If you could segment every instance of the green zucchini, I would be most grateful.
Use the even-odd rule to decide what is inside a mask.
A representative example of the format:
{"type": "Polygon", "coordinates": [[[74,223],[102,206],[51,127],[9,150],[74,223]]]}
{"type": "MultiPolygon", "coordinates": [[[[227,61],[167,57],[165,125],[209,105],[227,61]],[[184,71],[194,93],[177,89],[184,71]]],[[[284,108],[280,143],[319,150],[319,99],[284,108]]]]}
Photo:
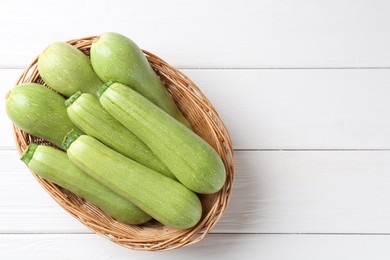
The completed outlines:
{"type": "Polygon", "coordinates": [[[189,228],[193,226],[200,220],[202,209],[199,198],[191,191],[181,184],[136,162],[109,148],[94,138],[87,135],[83,135],[79,136],[78,132],[71,133],[65,138],[64,144],[67,148],[67,154],[70,159],[75,165],[95,179],[121,196],[127,199],[158,221],[165,225],[176,228],[181,229],[189,228]]]}
{"type": "Polygon", "coordinates": [[[91,62],[94,69],[98,76],[104,81],[113,81],[122,83],[132,88],[188,127],[191,128],[189,123],[178,109],[174,101],[157,75],[150,65],[142,51],[132,40],[120,34],[109,32],[101,34],[96,41],[92,43],[91,50],[91,62]]]}
{"type": "Polygon", "coordinates": [[[49,86],[65,96],[69,96],[79,91],[87,93],[95,94],[97,90],[103,83],[93,70],[90,60],[85,54],[75,47],[65,42],[55,42],[47,47],[47,49],[39,56],[38,63],[38,70],[42,78],[49,86]]]}
{"type": "Polygon", "coordinates": [[[109,147],[134,160],[144,165],[173,179],[177,179],[169,170],[146,145],[136,136],[108,113],[101,105],[94,95],[86,93],[82,94],[78,92],[66,101],[68,115],[71,121],[81,130],[88,135],[97,139],[109,147]]]}
{"type": "Polygon", "coordinates": [[[21,158],[31,171],[45,179],[50,181],[70,191],[80,197],[85,199],[98,207],[117,220],[127,224],[141,224],[148,221],[152,218],[130,202],[121,197],[95,180],[72,164],[65,152],[49,146],[39,145],[34,143],[30,143],[26,151],[21,158]]]}
{"type": "Polygon", "coordinates": [[[25,83],[14,87],[6,97],[6,111],[9,117],[17,127],[27,132],[32,135],[39,137],[51,142],[57,146],[61,147],[63,139],[67,132],[68,132],[75,127],[68,117],[65,104],[65,98],[51,90],[41,85],[33,83],[25,83]]]}
{"type": "Polygon", "coordinates": [[[100,102],[109,113],[121,123],[136,135],[154,152],[176,177],[179,181],[192,190],[199,193],[209,194],[216,192],[222,188],[226,178],[226,173],[223,162],[214,149],[201,138],[141,95],[121,83],[105,84],[99,89],[98,94],[100,102]]]}

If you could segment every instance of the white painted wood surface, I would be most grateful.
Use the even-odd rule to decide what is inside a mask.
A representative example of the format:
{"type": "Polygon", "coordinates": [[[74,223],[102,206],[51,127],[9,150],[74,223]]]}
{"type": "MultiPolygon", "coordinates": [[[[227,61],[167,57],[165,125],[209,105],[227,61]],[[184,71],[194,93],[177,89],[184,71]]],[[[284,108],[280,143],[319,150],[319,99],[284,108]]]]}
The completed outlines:
{"type": "MultiPolygon", "coordinates": [[[[284,70],[277,70],[247,69],[243,70],[183,69],[182,71],[198,85],[214,105],[227,126],[232,137],[235,149],[390,149],[390,115],[385,111],[390,111],[390,93],[387,93],[390,85],[390,69],[346,69],[298,70],[294,69],[284,70]]],[[[0,70],[0,78],[4,79],[8,88],[0,89],[0,96],[4,96],[15,83],[15,79],[21,74],[22,70],[0,70]]],[[[11,129],[10,123],[6,128],[6,135],[0,137],[0,143],[7,147],[14,147],[13,140],[9,138],[11,129]]],[[[3,107],[4,99],[0,99],[0,106],[3,107]]]]}
{"type": "MultiPolygon", "coordinates": [[[[234,195],[227,210],[218,224],[211,232],[216,233],[366,233],[385,234],[390,233],[390,210],[387,206],[390,202],[389,190],[390,182],[390,152],[354,151],[240,151],[235,153],[237,175],[233,191],[234,195]]],[[[55,203],[36,182],[19,158],[16,150],[0,151],[0,155],[6,163],[0,164],[0,172],[8,171],[7,175],[0,175],[0,198],[12,197],[12,201],[0,201],[0,233],[39,233],[43,230],[47,233],[90,233],[87,229],[70,216],[55,203]]]]}
{"type": "Polygon", "coordinates": [[[239,257],[250,259],[388,259],[390,232],[390,53],[390,2],[385,0],[293,1],[274,0],[242,1],[119,1],[47,1],[13,0],[0,3],[0,107],[0,259],[179,259],[235,259],[239,257]],[[11,125],[4,110],[4,96],[13,85],[24,67],[50,43],[99,34],[105,31],[118,31],[132,38],[143,48],[153,52],[180,69],[198,84],[215,106],[231,133],[235,147],[236,177],[232,200],[224,216],[206,239],[192,246],[166,253],[137,252],[123,248],[93,234],[59,207],[37,183],[19,159],[12,138],[11,125]]]}
{"type": "Polygon", "coordinates": [[[31,1],[27,0],[15,0],[1,2],[0,33],[5,48],[0,48],[0,66],[24,67],[51,42],[98,34],[107,31],[117,31],[130,36],[141,46],[158,54],[174,65],[181,67],[231,67],[236,68],[273,67],[367,67],[390,66],[389,39],[388,34],[389,30],[390,2],[386,0],[326,0],[316,1],[298,0],[294,1],[272,0],[248,0],[241,3],[236,0],[194,1],[181,1],[177,0],[159,1],[146,0],[137,2],[121,0],[104,1],[70,0],[57,2],[46,0],[31,1]]]}
{"type": "Polygon", "coordinates": [[[390,253],[389,245],[390,236],[378,235],[373,236],[349,235],[272,235],[250,234],[234,234],[228,235],[212,234],[195,245],[168,252],[154,252],[132,251],[118,246],[111,242],[96,235],[88,234],[79,234],[75,235],[67,234],[56,235],[48,234],[30,235],[14,235],[0,235],[0,258],[5,259],[125,259],[148,260],[148,259],[177,260],[187,259],[191,260],[206,259],[254,259],[291,260],[314,259],[318,260],[341,259],[368,260],[366,259],[387,260],[390,253]]]}

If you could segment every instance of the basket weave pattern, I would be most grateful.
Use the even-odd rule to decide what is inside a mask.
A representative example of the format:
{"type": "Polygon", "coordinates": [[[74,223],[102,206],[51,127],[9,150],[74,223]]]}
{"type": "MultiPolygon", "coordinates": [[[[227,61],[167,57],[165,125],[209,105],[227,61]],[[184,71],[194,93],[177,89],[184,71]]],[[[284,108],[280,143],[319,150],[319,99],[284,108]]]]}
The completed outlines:
{"type": "MultiPolygon", "coordinates": [[[[217,222],[228,204],[232,189],[234,174],[234,166],[232,144],[228,132],[213,106],[194,83],[182,73],[151,53],[143,51],[151,65],[157,73],[176,102],[183,114],[191,124],[195,132],[205,140],[216,150],[223,160],[227,174],[226,183],[220,191],[211,195],[200,195],[203,209],[203,214],[199,223],[191,229],[179,230],[165,226],[153,220],[143,225],[127,225],[115,220],[93,205],[62,188],[33,174],[40,184],[62,208],[94,232],[116,243],[128,248],[139,250],[160,251],[169,250],[192,244],[201,240],[217,222]]],[[[42,139],[30,135],[14,126],[14,136],[19,153],[22,154],[31,141],[42,144],[53,145],[42,139]]],[[[34,82],[45,85],[37,71],[37,57],[25,70],[16,83],[34,82]]],[[[67,41],[88,55],[92,43],[96,36],[67,41]]]]}

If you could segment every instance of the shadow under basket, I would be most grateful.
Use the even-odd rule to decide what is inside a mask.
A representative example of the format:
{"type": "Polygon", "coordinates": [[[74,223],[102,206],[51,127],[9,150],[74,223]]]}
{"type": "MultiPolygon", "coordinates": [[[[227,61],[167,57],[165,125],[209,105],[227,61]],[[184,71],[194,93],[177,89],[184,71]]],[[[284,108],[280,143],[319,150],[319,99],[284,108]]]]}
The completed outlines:
{"type": "MultiPolygon", "coordinates": [[[[200,195],[203,211],[202,218],[196,226],[190,229],[180,230],[165,226],[154,220],[142,225],[128,225],[117,221],[95,206],[62,188],[33,174],[40,184],[61,207],[87,227],[94,232],[124,247],[136,250],[161,251],[174,249],[193,244],[203,239],[220,218],[228,204],[231,193],[234,176],[234,163],[232,145],[228,132],[213,106],[194,83],[185,75],[148,51],[143,51],[151,65],[165,85],[168,91],[173,97],[179,108],[191,124],[195,132],[211,145],[221,157],[225,165],[227,177],[224,186],[219,192],[209,195],[200,195]]],[[[33,141],[37,143],[52,145],[50,142],[30,135],[14,126],[14,136],[20,155],[24,152],[28,144],[33,141]]],[[[37,71],[37,57],[25,70],[20,77],[17,84],[33,82],[45,85],[37,71]]],[[[67,41],[88,55],[92,43],[96,36],[67,41]]]]}

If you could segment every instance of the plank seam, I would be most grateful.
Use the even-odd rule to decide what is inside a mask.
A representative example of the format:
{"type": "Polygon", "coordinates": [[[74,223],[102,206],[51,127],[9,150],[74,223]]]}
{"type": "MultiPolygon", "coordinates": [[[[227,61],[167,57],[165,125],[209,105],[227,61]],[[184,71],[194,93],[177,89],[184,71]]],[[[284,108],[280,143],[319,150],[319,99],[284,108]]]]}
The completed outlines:
{"type": "MultiPolygon", "coordinates": [[[[390,67],[385,66],[383,67],[379,66],[363,67],[312,67],[188,67],[179,66],[175,67],[178,69],[189,70],[386,70],[390,69],[390,67]]],[[[1,71],[2,70],[10,70],[25,69],[25,67],[19,66],[0,66],[1,71]]]]}
{"type": "MultiPolygon", "coordinates": [[[[229,232],[213,232],[208,234],[217,235],[303,235],[314,236],[318,235],[323,236],[321,235],[332,236],[389,236],[390,234],[390,233],[303,233],[299,232],[293,233],[278,232],[270,233],[257,233],[229,232]]],[[[68,233],[64,232],[19,232],[13,233],[7,232],[1,233],[0,231],[0,235],[98,235],[92,232],[86,233],[88,232],[72,232],[68,233]]]]}
{"type": "Polygon", "coordinates": [[[313,148],[307,149],[304,148],[300,149],[232,149],[236,152],[257,152],[261,151],[270,152],[280,152],[287,151],[285,152],[297,151],[297,152],[301,151],[305,152],[306,151],[323,151],[336,152],[341,151],[339,152],[348,151],[358,152],[361,151],[363,152],[368,151],[378,151],[376,152],[390,151],[390,149],[386,148],[380,149],[373,148],[353,149],[345,148],[347,149],[342,148],[338,149],[312,149],[313,148]]]}
{"type": "MultiPolygon", "coordinates": [[[[380,149],[373,148],[353,149],[346,148],[346,149],[340,148],[342,149],[304,149],[306,148],[298,149],[289,149],[291,148],[285,149],[248,149],[236,148],[238,149],[233,149],[234,152],[346,152],[344,151],[351,152],[368,152],[366,151],[375,152],[390,152],[390,148],[386,148],[380,149]]],[[[16,151],[16,147],[7,146],[5,147],[0,147],[0,151],[16,151]]]]}

